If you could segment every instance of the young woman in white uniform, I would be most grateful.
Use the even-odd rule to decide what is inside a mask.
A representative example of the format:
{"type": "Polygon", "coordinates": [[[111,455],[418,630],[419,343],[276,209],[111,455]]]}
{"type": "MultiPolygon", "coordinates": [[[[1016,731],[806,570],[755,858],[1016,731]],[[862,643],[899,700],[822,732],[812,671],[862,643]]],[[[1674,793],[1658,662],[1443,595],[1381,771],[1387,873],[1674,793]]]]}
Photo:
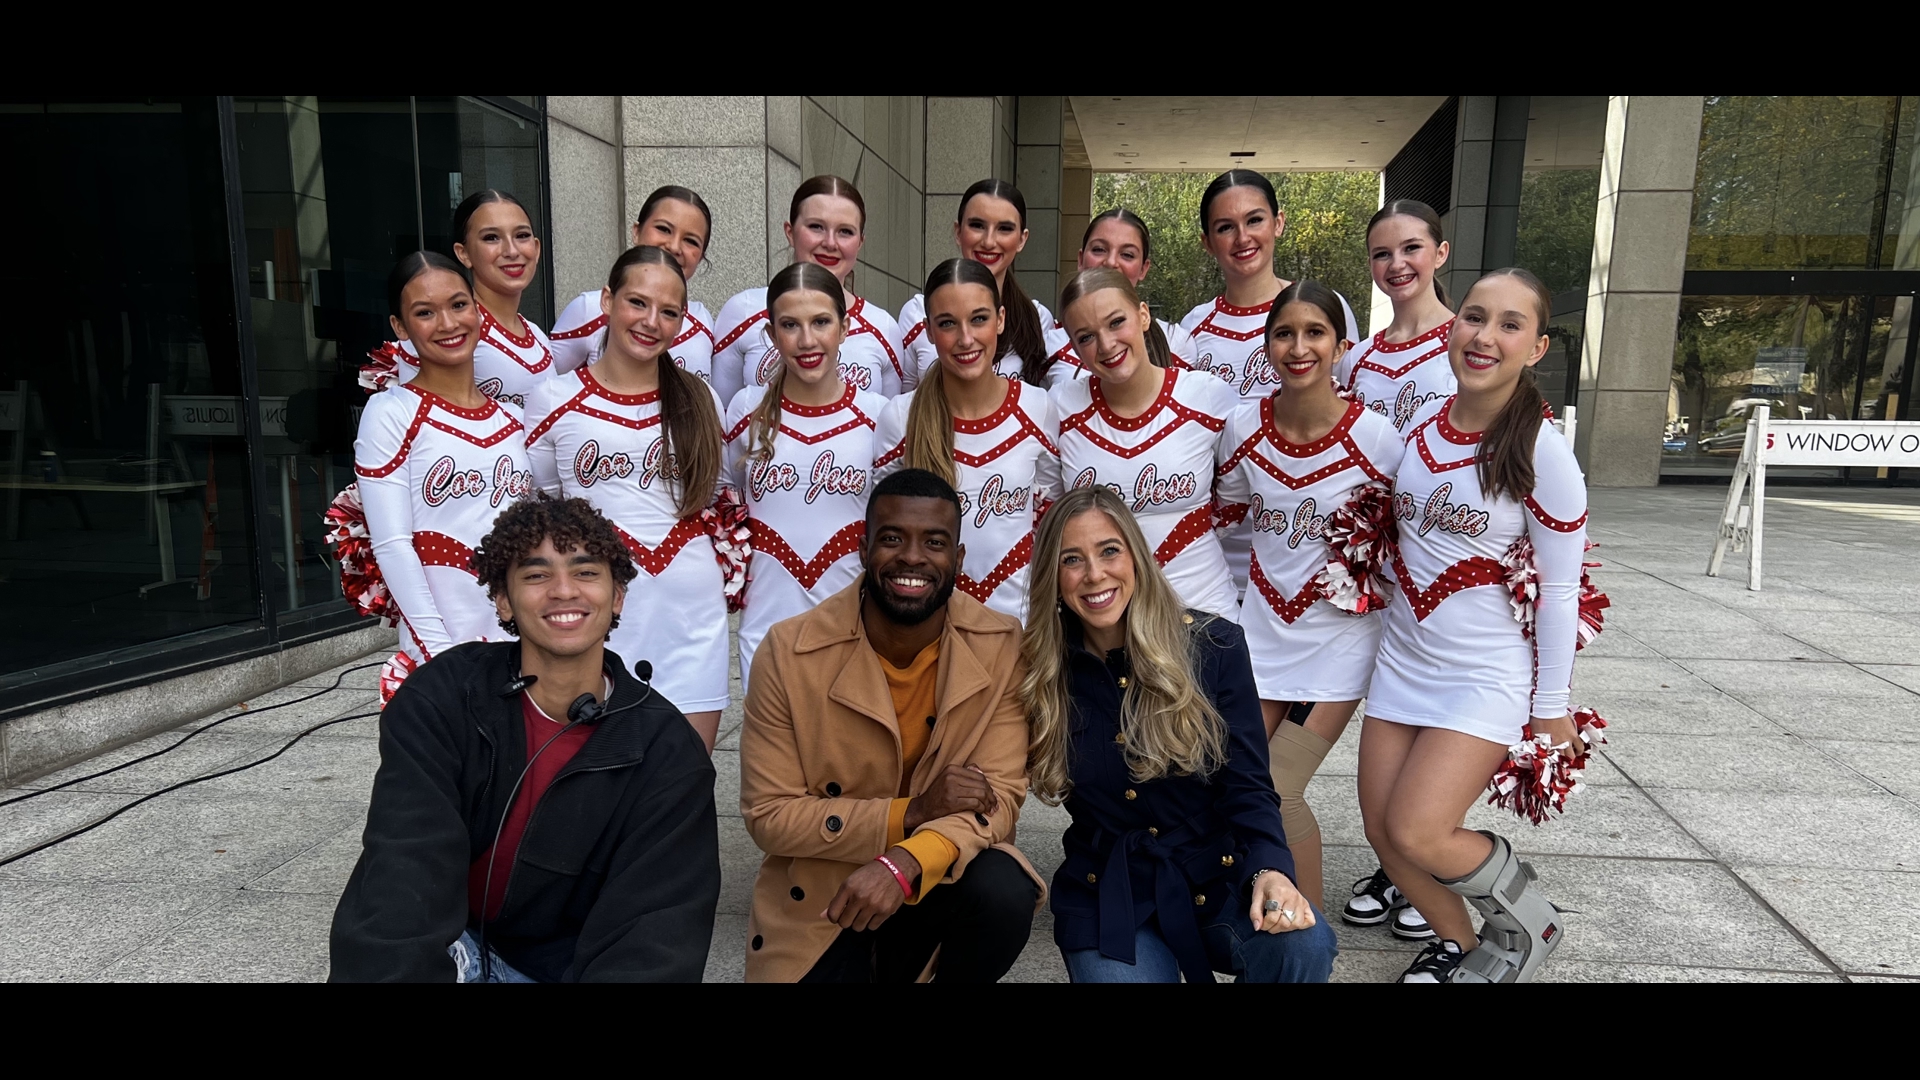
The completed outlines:
{"type": "Polygon", "coordinates": [[[1104,484],[1126,501],[1181,605],[1236,619],[1237,597],[1214,527],[1213,498],[1221,432],[1240,401],[1221,381],[1199,372],[1155,366],[1149,359],[1152,317],[1124,273],[1100,266],[1074,275],[1059,298],[1066,328],[1082,366],[1096,374],[1058,384],[1050,395],[1060,426],[1059,448],[1063,489],[1104,484]]]}
{"type": "MultiPolygon", "coordinates": [[[[557,363],[547,334],[520,314],[521,299],[538,271],[543,250],[524,207],[512,194],[490,189],[470,194],[456,209],[453,220],[454,254],[471,275],[481,325],[473,356],[476,382],[483,395],[522,408],[529,389],[557,373],[557,363]]],[[[418,373],[418,355],[411,342],[402,341],[396,377],[406,382],[418,373]]]]}
{"type": "MultiPolygon", "coordinates": [[[[963,193],[953,232],[960,258],[978,262],[990,271],[1006,310],[1006,325],[992,366],[1000,376],[1046,387],[1049,357],[1065,343],[1064,330],[1056,331],[1054,316],[1037,300],[1029,300],[1011,269],[1029,240],[1024,197],[1017,188],[1001,179],[977,181],[963,193]]],[[[902,307],[898,320],[911,371],[922,377],[935,363],[937,351],[928,338],[926,295],[918,294],[902,307]]]]}
{"type": "MultiPolygon", "coordinates": [[[[1080,271],[1104,266],[1121,272],[1136,290],[1151,268],[1151,241],[1146,223],[1125,207],[1114,207],[1094,217],[1085,232],[1077,260],[1080,271]]],[[[1148,359],[1157,367],[1191,368],[1192,340],[1179,326],[1156,319],[1147,334],[1148,359]]],[[[1070,339],[1057,346],[1051,356],[1047,375],[1050,387],[1089,375],[1070,339]]],[[[1056,317],[1053,328],[1058,336],[1067,334],[1061,317],[1056,317]]]]}
{"type": "Polygon", "coordinates": [[[1398,594],[1387,607],[1360,750],[1359,796],[1367,835],[1392,882],[1422,912],[1438,936],[1402,977],[1406,981],[1527,981],[1561,937],[1559,922],[1503,838],[1460,826],[1525,726],[1582,753],[1568,704],[1587,520],[1587,490],[1572,451],[1547,419],[1532,370],[1546,351],[1551,296],[1537,278],[1522,269],[1490,272],[1467,291],[1449,335],[1449,355],[1459,392],[1427,407],[1410,426],[1392,499],[1400,539],[1392,564],[1398,594]],[[1523,538],[1531,542],[1540,584],[1533,642],[1528,642],[1513,614],[1501,558],[1523,538]],[[1487,936],[1476,940],[1465,896],[1488,920],[1487,936]]]}
{"type": "Polygon", "coordinates": [[[1044,390],[1023,380],[998,377],[993,366],[1008,319],[992,272],[972,259],[952,259],[935,266],[926,283],[926,336],[938,360],[926,370],[917,389],[889,401],[878,422],[875,482],[903,467],[932,470],[953,485],[961,499],[964,560],[956,586],[994,610],[1025,620],[1034,523],[1060,492],[1058,425],[1044,390]]]}
{"type": "Polygon", "coordinates": [[[1424,202],[1397,199],[1376,213],[1368,225],[1367,242],[1373,283],[1390,299],[1393,311],[1392,321],[1366,341],[1355,344],[1340,363],[1335,380],[1371,410],[1389,419],[1397,431],[1403,432],[1421,407],[1454,393],[1455,381],[1448,359],[1447,338],[1453,315],[1435,273],[1446,263],[1449,251],[1438,216],[1424,202]]]}
{"type": "MultiPolygon", "coordinates": [[[[630,235],[635,246],[659,247],[672,256],[686,281],[691,281],[705,257],[712,230],[712,218],[706,203],[696,192],[676,184],[657,188],[643,203],[630,235]]],[[[602,290],[588,290],[569,302],[557,317],[551,339],[560,371],[570,371],[597,360],[606,347],[607,318],[601,310],[602,290]]],[[[689,298],[682,314],[682,328],[670,343],[668,352],[677,366],[712,383],[712,359],[715,345],[714,318],[702,302],[689,298]]]]}
{"type": "Polygon", "coordinates": [[[653,664],[652,688],[683,711],[711,750],[729,696],[727,622],[722,573],[700,513],[714,502],[723,480],[720,406],[708,385],[667,360],[670,343],[681,333],[686,288],[677,262],[660,247],[634,247],[615,262],[601,304],[608,323],[606,352],[592,365],[552,380],[532,397],[527,413],[529,452],[537,482],[549,495],[586,498],[616,526],[642,574],[630,585],[628,616],[611,634],[610,647],[629,666],[643,659],[653,664]]]}
{"type": "Polygon", "coordinates": [[[463,641],[507,639],[484,587],[470,571],[473,550],[491,529],[494,518],[516,499],[530,496],[533,487],[521,418],[514,406],[483,394],[474,381],[474,355],[483,319],[462,267],[439,253],[421,252],[403,258],[389,278],[390,323],[398,338],[411,344],[420,363],[412,379],[373,394],[364,407],[354,449],[356,479],[377,564],[403,616],[401,648],[418,665],[463,641]]]}
{"type": "Polygon", "coordinates": [[[1307,786],[1368,690],[1381,630],[1381,616],[1373,609],[1355,613],[1336,605],[1322,572],[1334,556],[1326,530],[1329,519],[1364,491],[1383,499],[1399,465],[1401,438],[1384,419],[1337,395],[1331,372],[1349,344],[1342,336],[1343,313],[1332,289],[1305,279],[1281,292],[1268,316],[1265,344],[1281,375],[1281,386],[1266,399],[1242,404],[1227,427],[1218,493],[1221,502],[1246,506],[1252,533],[1250,580],[1241,613],[1268,734],[1271,770],[1300,890],[1315,904],[1321,903],[1323,876],[1319,825],[1304,797],[1307,786]]]}
{"type": "MultiPolygon", "coordinates": [[[[785,233],[796,263],[820,265],[842,283],[847,332],[839,353],[840,375],[857,389],[890,398],[917,383],[917,370],[910,380],[900,336],[892,315],[854,295],[849,286],[864,239],[865,205],[855,185],[837,176],[823,175],[806,180],[793,193],[785,233]]],[[[745,289],[722,306],[718,321],[719,338],[714,353],[714,386],[722,399],[730,402],[743,386],[764,386],[782,370],[781,354],[769,325],[768,287],[745,289]]]]}
{"type": "Polygon", "coordinates": [[[745,387],[731,400],[727,421],[727,460],[734,483],[748,504],[754,559],[738,629],[743,684],[749,680],[754,652],[774,622],[804,613],[859,578],[877,419],[888,400],[852,385],[843,376],[839,357],[850,334],[842,284],[835,275],[815,263],[794,263],[775,275],[762,298],[771,313],[767,321],[782,364],[768,384],[745,387]]]}

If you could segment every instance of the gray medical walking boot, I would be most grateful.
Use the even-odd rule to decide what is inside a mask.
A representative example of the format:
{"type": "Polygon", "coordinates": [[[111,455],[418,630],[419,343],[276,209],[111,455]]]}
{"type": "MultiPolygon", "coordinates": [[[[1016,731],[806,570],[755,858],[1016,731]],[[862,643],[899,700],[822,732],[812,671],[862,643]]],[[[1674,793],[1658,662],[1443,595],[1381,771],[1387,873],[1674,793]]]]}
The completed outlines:
{"type": "Polygon", "coordinates": [[[1517,858],[1505,838],[1481,830],[1492,843],[1492,851],[1479,867],[1463,878],[1437,881],[1467,900],[1484,917],[1479,946],[1469,951],[1452,975],[1452,982],[1512,983],[1530,981],[1561,940],[1560,913],[1532,885],[1536,875],[1531,867],[1517,858]]]}

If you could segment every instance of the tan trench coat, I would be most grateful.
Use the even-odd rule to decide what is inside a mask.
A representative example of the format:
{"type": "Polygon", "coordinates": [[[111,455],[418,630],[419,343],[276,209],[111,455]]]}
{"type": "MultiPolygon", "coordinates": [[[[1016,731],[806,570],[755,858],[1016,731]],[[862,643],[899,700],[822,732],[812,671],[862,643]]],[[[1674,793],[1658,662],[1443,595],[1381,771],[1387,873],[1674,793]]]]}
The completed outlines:
{"type": "MultiPolygon", "coordinates": [[[[821,914],[850,873],[886,851],[889,802],[898,796],[903,753],[891,694],[879,659],[866,638],[861,617],[860,585],[856,582],[809,613],[775,624],[754,657],[741,738],[741,807],[747,831],[766,854],[755,884],[746,948],[746,981],[796,981],[812,968],[840,931],[821,914]]],[[[1045,893],[1045,883],[1011,842],[1027,786],[1028,722],[1018,691],[1025,668],[1019,657],[1021,624],[956,590],[948,605],[937,670],[936,725],[907,790],[916,797],[950,764],[973,764],[985,772],[1001,803],[983,827],[970,812],[924,822],[960,850],[944,881],[957,881],[973,858],[991,845],[1017,858],[1045,893]]]]}

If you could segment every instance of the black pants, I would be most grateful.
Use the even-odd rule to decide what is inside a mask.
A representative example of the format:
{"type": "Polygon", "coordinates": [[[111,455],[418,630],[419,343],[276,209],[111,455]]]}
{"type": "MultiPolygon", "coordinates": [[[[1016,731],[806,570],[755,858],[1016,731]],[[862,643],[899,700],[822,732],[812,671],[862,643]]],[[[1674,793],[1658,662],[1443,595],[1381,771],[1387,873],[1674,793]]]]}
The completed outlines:
{"type": "Polygon", "coordinates": [[[902,906],[877,929],[863,932],[844,930],[800,982],[807,983],[910,983],[918,977],[937,946],[942,948],[936,981],[944,983],[996,983],[1010,968],[1028,942],[1039,888],[1016,860],[1002,851],[987,849],[971,861],[958,881],[938,885],[917,904],[902,906]]]}

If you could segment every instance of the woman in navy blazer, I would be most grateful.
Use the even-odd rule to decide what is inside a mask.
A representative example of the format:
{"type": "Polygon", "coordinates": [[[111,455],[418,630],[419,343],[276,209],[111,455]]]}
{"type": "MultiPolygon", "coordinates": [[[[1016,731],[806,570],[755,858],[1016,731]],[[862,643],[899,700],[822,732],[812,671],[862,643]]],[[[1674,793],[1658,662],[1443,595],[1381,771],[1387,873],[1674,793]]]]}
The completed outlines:
{"type": "Polygon", "coordinates": [[[1038,798],[1066,806],[1073,819],[1063,838],[1065,860],[1053,880],[1054,935],[1074,982],[1210,982],[1216,970],[1249,982],[1325,982],[1338,949],[1333,934],[1296,888],[1268,763],[1264,724],[1244,637],[1233,622],[1181,608],[1125,503],[1107,486],[1073,489],[1050,508],[1036,533],[1023,653],[1029,668],[1022,690],[1032,721],[1029,777],[1038,798]]]}

